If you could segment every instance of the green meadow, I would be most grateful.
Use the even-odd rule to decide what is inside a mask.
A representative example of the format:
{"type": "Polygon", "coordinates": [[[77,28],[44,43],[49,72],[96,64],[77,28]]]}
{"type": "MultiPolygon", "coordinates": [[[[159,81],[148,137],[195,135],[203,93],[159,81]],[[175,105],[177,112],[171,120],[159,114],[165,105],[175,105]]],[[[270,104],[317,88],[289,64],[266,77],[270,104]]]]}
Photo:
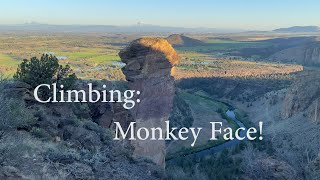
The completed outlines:
{"type": "Polygon", "coordinates": [[[120,57],[117,55],[98,55],[100,56],[96,56],[88,59],[86,60],[91,63],[104,64],[109,64],[114,61],[120,61],[120,57]]]}
{"type": "Polygon", "coordinates": [[[14,59],[10,56],[5,54],[0,54],[0,65],[3,66],[15,66],[19,64],[21,62],[19,61],[14,59]]]}

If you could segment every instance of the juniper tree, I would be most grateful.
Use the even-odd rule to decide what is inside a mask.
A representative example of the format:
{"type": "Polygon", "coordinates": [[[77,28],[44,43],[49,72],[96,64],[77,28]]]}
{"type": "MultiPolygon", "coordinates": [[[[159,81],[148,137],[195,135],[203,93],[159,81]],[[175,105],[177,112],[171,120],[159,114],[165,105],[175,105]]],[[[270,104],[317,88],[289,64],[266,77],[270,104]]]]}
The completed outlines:
{"type": "MultiPolygon", "coordinates": [[[[69,89],[74,85],[77,78],[75,74],[71,70],[69,65],[64,66],[60,65],[58,59],[54,56],[46,54],[43,54],[39,60],[37,57],[32,57],[30,60],[24,59],[22,63],[18,67],[17,71],[14,75],[14,79],[24,82],[30,85],[34,88],[41,84],[48,84],[57,83],[57,85],[63,84],[65,89],[69,89]]],[[[40,95],[44,96],[49,95],[49,91],[43,90],[40,95]]]]}

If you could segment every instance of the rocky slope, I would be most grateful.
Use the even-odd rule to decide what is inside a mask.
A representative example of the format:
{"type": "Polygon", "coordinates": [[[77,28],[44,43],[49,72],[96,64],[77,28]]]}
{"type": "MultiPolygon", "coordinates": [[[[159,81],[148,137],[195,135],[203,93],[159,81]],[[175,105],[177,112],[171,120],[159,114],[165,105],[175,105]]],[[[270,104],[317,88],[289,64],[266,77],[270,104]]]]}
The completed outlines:
{"type": "Polygon", "coordinates": [[[99,124],[111,123],[102,117],[99,122],[97,112],[104,112],[104,116],[108,116],[114,117],[113,111],[109,111],[110,106],[102,107],[89,107],[88,104],[73,103],[43,104],[37,103],[33,98],[32,90],[30,86],[26,84],[18,82],[0,82],[0,179],[111,179],[157,179],[161,177],[162,173],[159,167],[151,163],[146,162],[142,160],[133,160],[132,155],[133,150],[131,145],[125,141],[121,142],[113,141],[113,133],[111,129],[102,128],[99,124]],[[97,119],[97,123],[93,122],[97,119]]]}
{"type": "MultiPolygon", "coordinates": [[[[174,80],[172,76],[172,66],[177,63],[179,59],[179,57],[173,48],[165,39],[155,38],[142,38],[132,42],[132,43],[118,54],[126,65],[123,69],[123,73],[125,74],[130,89],[136,90],[141,92],[139,99],[141,102],[134,107],[131,113],[134,119],[137,123],[137,129],[141,127],[149,128],[154,127],[161,127],[163,130],[165,126],[164,121],[168,120],[173,105],[174,89],[174,80]]],[[[165,162],[165,141],[137,140],[132,142],[135,149],[134,153],[136,157],[142,157],[150,159],[158,165],[164,166],[165,162]]]]}
{"type": "MultiPolygon", "coordinates": [[[[318,100],[320,96],[319,86],[320,82],[319,76],[320,72],[316,71],[306,71],[306,70],[297,74],[291,86],[284,89],[270,92],[264,95],[264,97],[252,103],[252,106],[247,108],[243,107],[248,114],[249,119],[256,124],[260,121],[264,122],[263,132],[264,140],[270,141],[270,146],[273,150],[272,157],[286,164],[287,169],[293,169],[295,173],[294,179],[311,179],[319,177],[320,170],[319,167],[319,157],[320,135],[319,131],[320,127],[319,118],[319,110],[318,100]]],[[[286,174],[284,179],[290,179],[293,173],[286,173],[286,174]]]]}
{"type": "Polygon", "coordinates": [[[276,53],[269,57],[269,59],[273,61],[277,61],[289,63],[294,63],[311,66],[315,66],[313,65],[319,66],[320,64],[320,43],[318,40],[317,42],[313,42],[298,46],[287,49],[281,51],[276,53]]]}

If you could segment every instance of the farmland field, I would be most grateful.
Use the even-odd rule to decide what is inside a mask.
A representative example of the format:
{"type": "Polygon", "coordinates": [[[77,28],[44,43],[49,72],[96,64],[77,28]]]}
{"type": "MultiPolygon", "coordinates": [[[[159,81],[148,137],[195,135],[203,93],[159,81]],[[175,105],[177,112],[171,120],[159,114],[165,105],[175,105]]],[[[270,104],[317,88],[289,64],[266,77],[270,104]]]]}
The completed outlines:
{"type": "Polygon", "coordinates": [[[13,58],[8,55],[4,54],[0,54],[0,72],[2,72],[4,74],[8,76],[12,76],[14,73],[16,69],[16,68],[20,62],[20,61],[13,58]]]}
{"type": "Polygon", "coordinates": [[[111,80],[118,79],[122,79],[123,77],[120,71],[121,66],[119,66],[120,59],[118,55],[119,46],[114,46],[107,42],[111,39],[100,35],[91,34],[81,35],[68,35],[62,34],[36,35],[31,33],[27,35],[20,34],[4,35],[0,35],[0,72],[6,76],[12,77],[19,63],[24,59],[28,59],[35,56],[39,57],[43,54],[51,54],[57,57],[63,65],[69,64],[80,78],[89,79],[107,79],[111,80]]]}
{"type": "Polygon", "coordinates": [[[20,62],[14,59],[8,55],[2,54],[0,54],[0,64],[6,66],[16,66],[20,62]]]}
{"type": "MultiPolygon", "coordinates": [[[[62,33],[44,34],[36,34],[30,33],[28,34],[0,34],[0,72],[10,77],[14,74],[18,64],[24,59],[28,59],[35,56],[39,57],[43,54],[51,54],[57,57],[63,65],[69,64],[79,78],[90,79],[125,80],[121,70],[122,64],[118,55],[119,50],[121,49],[133,39],[143,36],[143,35],[120,35],[91,34],[66,34],[62,33]],[[115,39],[120,42],[115,44],[115,39]]],[[[187,77],[218,77],[225,76],[229,77],[240,76],[244,77],[251,76],[257,76],[273,74],[282,74],[286,75],[289,73],[301,70],[302,66],[260,62],[253,58],[243,58],[239,56],[234,56],[229,54],[237,54],[238,51],[245,48],[258,48],[270,46],[270,42],[258,41],[252,41],[244,39],[216,39],[209,36],[203,38],[204,43],[199,46],[190,46],[174,47],[182,58],[179,65],[177,65],[176,78],[187,77]]]]}

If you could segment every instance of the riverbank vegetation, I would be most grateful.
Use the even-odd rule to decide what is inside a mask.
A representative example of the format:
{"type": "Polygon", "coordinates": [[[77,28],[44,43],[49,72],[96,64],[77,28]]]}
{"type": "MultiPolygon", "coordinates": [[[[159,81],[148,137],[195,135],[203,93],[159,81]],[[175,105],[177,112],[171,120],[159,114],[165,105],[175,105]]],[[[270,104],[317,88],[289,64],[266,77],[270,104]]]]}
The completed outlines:
{"type": "Polygon", "coordinates": [[[261,167],[253,167],[251,165],[253,162],[251,158],[254,156],[261,156],[261,158],[265,158],[270,157],[274,154],[275,150],[273,148],[271,143],[267,141],[245,141],[221,152],[213,154],[203,157],[199,158],[195,155],[189,155],[188,158],[182,157],[177,158],[171,163],[167,163],[167,173],[168,179],[173,180],[184,179],[188,180],[197,179],[217,179],[222,180],[237,179],[241,179],[241,177],[254,178],[252,177],[247,177],[248,171],[252,171],[253,168],[257,171],[262,171],[261,167]]]}
{"type": "MultiPolygon", "coordinates": [[[[180,90],[177,92],[177,96],[183,100],[183,104],[189,107],[190,114],[188,113],[182,114],[185,116],[191,116],[193,120],[192,124],[186,124],[193,127],[203,127],[203,133],[207,136],[199,137],[199,140],[194,147],[190,147],[186,141],[186,143],[182,142],[177,143],[175,142],[168,143],[167,153],[166,160],[176,159],[176,158],[188,155],[214,147],[224,143],[226,141],[221,137],[217,137],[218,140],[210,140],[211,128],[210,122],[216,121],[220,121],[225,123],[227,127],[230,127],[234,130],[239,127],[235,121],[229,117],[226,113],[229,106],[219,101],[215,101],[215,100],[205,95],[204,92],[191,92],[180,90]]],[[[184,118],[190,119],[191,118],[185,117],[184,118]]]]}

